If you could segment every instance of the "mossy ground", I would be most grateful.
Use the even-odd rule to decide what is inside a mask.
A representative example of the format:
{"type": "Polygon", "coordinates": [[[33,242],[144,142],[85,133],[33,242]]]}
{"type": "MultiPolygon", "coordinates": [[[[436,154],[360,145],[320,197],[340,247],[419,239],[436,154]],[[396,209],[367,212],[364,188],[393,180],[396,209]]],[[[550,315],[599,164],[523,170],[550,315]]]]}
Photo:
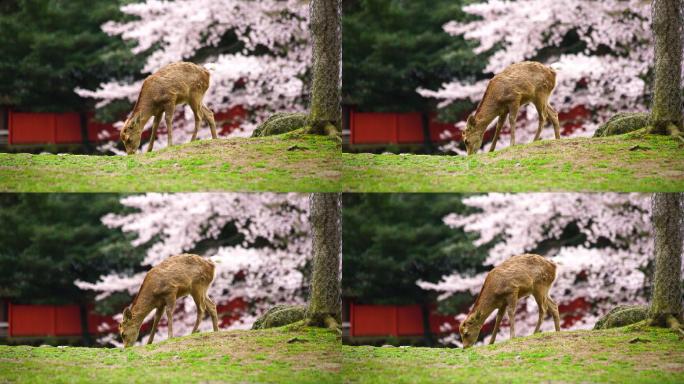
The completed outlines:
{"type": "Polygon", "coordinates": [[[579,331],[555,333],[544,333],[502,342],[491,346],[479,346],[468,349],[431,348],[361,347],[343,346],[342,376],[347,383],[536,383],[544,382],[567,383],[684,383],[684,342],[671,330],[646,327],[639,329],[626,327],[599,331],[579,331]]]}
{"type": "Polygon", "coordinates": [[[311,192],[316,191],[335,191],[339,189],[340,145],[334,138],[292,132],[284,135],[259,138],[240,138],[197,141],[156,151],[128,156],[95,156],[91,155],[17,154],[0,153],[0,191],[43,192],[132,192],[231,191],[311,192]]]}
{"type": "Polygon", "coordinates": [[[311,328],[293,330],[275,329],[252,331],[233,331],[214,333],[201,333],[143,346],[126,349],[116,348],[72,348],[13,346],[0,346],[0,382],[33,383],[175,383],[212,382],[315,383],[339,382],[340,360],[340,342],[336,333],[327,330],[311,328]]]}
{"type": "Polygon", "coordinates": [[[375,154],[343,154],[341,183],[346,191],[359,192],[520,192],[547,191],[640,191],[644,192],[684,190],[684,147],[681,142],[669,136],[648,135],[636,133],[600,138],[578,138],[540,141],[471,156],[446,156],[375,154]]]}

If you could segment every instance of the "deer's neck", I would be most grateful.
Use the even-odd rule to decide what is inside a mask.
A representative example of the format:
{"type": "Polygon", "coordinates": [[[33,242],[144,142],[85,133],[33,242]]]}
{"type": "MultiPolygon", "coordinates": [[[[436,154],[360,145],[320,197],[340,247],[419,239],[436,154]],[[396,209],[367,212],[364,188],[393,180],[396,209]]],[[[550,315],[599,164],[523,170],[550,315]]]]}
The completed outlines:
{"type": "Polygon", "coordinates": [[[481,291],[476,301],[476,302],[468,316],[469,317],[476,316],[478,320],[477,323],[481,326],[485,322],[487,318],[497,307],[497,306],[494,300],[494,295],[488,294],[486,291],[486,285],[481,291]]]}
{"type": "Polygon", "coordinates": [[[489,103],[485,100],[483,100],[478,108],[474,117],[475,119],[475,125],[479,131],[483,133],[489,125],[498,115],[496,108],[489,103]]]}
{"type": "Polygon", "coordinates": [[[151,298],[146,295],[142,292],[139,292],[131,306],[132,320],[138,327],[142,324],[145,318],[154,308],[151,298]]]}

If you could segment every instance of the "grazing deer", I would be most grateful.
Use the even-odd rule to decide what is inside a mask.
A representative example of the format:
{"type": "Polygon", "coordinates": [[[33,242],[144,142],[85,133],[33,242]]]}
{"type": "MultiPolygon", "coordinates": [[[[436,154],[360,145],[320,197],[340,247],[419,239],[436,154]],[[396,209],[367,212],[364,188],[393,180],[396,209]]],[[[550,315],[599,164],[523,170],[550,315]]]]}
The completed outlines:
{"type": "Polygon", "coordinates": [[[556,76],[554,69],[537,62],[526,61],[511,65],[495,76],[489,82],[484,95],[475,112],[468,117],[464,137],[468,155],[475,153],[481,146],[485,130],[493,119],[498,117],[494,138],[490,147],[490,152],[494,151],[502,127],[508,115],[511,132],[511,146],[515,145],[515,126],[519,108],[531,102],[535,105],[539,118],[538,128],[533,141],[539,140],[542,129],[548,118],[553,123],[556,139],[560,139],[560,129],[557,112],[549,105],[548,100],[555,86],[556,76]]]}
{"type": "Polygon", "coordinates": [[[138,293],[130,306],[123,311],[123,320],[119,326],[119,330],[125,347],[133,345],[137,340],[140,328],[145,318],[152,310],[156,309],[148,344],[152,343],[158,324],[163,312],[166,311],[168,326],[168,337],[173,338],[173,316],[176,300],[187,295],[191,295],[197,307],[197,318],[192,333],[196,333],[206,310],[211,315],[214,331],[218,331],[218,322],[216,305],[207,295],[207,291],[214,278],[214,264],[210,261],[197,255],[187,254],[181,254],[168,258],[150,270],[145,277],[138,293]]]}
{"type": "Polygon", "coordinates": [[[510,258],[489,272],[481,290],[470,312],[464,321],[460,324],[459,329],[464,348],[469,347],[477,341],[482,326],[487,318],[494,310],[498,308],[494,329],[490,340],[490,344],[494,343],[504,312],[507,312],[510,324],[510,337],[515,338],[515,315],[517,301],[532,294],[539,307],[539,316],[534,333],[539,332],[541,324],[547,312],[551,312],[553,317],[556,331],[560,331],[558,305],[549,297],[549,289],[556,276],[556,265],[541,256],[533,254],[522,254],[510,258]]]}
{"type": "Polygon", "coordinates": [[[150,117],[154,117],[153,125],[147,152],[151,151],[155,140],[158,126],[164,113],[168,132],[168,146],[172,146],[172,123],[175,107],[180,104],[188,104],[194,113],[195,125],[191,141],[196,139],[201,121],[207,122],[210,127],[213,140],[217,138],[214,116],[211,110],[201,102],[209,86],[210,78],[209,71],[198,65],[187,62],[177,62],[165,66],[145,79],[136,103],[130,116],[125,123],[120,136],[128,154],[134,154],[139,146],[143,129],[150,117]]]}

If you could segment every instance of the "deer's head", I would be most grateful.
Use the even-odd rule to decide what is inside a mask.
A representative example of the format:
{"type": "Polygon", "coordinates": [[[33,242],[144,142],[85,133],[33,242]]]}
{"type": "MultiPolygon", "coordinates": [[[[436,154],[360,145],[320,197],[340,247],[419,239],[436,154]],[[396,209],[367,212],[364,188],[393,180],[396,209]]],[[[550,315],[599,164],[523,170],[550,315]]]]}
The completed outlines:
{"type": "Polygon", "coordinates": [[[142,131],[141,120],[140,115],[136,114],[128,118],[125,122],[120,135],[122,141],[126,150],[129,155],[136,153],[140,144],[142,131]]]}
{"type": "Polygon", "coordinates": [[[477,126],[475,118],[472,113],[468,118],[466,123],[466,127],[464,133],[464,141],[467,150],[467,154],[470,155],[478,151],[482,144],[484,129],[481,129],[477,126]]]}
{"type": "Polygon", "coordinates": [[[477,311],[473,312],[475,313],[469,315],[459,326],[459,331],[461,335],[461,339],[463,344],[463,348],[467,348],[473,345],[477,341],[482,325],[483,320],[481,314],[477,311]]]}
{"type": "Polygon", "coordinates": [[[123,313],[123,319],[119,326],[119,331],[123,342],[125,347],[133,346],[137,340],[139,333],[139,325],[134,323],[132,319],[132,312],[128,306],[123,313]]]}

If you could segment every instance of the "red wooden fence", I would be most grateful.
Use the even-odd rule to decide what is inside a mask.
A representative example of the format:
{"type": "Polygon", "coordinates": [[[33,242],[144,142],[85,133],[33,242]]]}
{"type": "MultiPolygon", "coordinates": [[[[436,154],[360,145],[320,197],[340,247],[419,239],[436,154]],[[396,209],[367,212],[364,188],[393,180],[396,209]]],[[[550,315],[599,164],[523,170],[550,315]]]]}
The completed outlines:
{"type": "MultiPolygon", "coordinates": [[[[75,305],[56,306],[52,305],[19,305],[9,302],[8,318],[9,328],[8,333],[10,337],[31,336],[77,336],[82,334],[82,331],[79,306],[75,305]]],[[[88,317],[88,325],[90,333],[98,333],[98,326],[104,322],[110,323],[115,326],[116,322],[112,318],[98,315],[91,312],[88,317]]]]}
{"type": "MultiPolygon", "coordinates": [[[[48,113],[16,112],[9,109],[8,116],[8,127],[9,133],[8,144],[13,145],[42,144],[79,144],[83,142],[80,121],[80,115],[76,113],[48,113]]],[[[112,124],[98,123],[89,114],[87,124],[89,142],[114,141],[119,141],[119,131],[112,124]],[[107,133],[104,138],[100,138],[100,133],[107,133]]],[[[247,112],[242,106],[236,106],[224,112],[215,113],[215,119],[219,125],[219,134],[227,134],[239,126],[242,119],[246,116],[247,112]]],[[[145,138],[149,134],[149,130],[145,132],[145,138]]]]}
{"type": "MultiPolygon", "coordinates": [[[[388,113],[366,112],[357,112],[352,108],[349,115],[350,139],[350,144],[404,144],[423,143],[424,139],[422,123],[422,115],[418,113],[388,113]]],[[[460,140],[460,131],[450,123],[440,123],[430,118],[429,125],[430,135],[433,142],[443,142],[442,134],[447,131],[456,138],[460,140]]]]}
{"type": "MultiPolygon", "coordinates": [[[[420,305],[395,306],[393,305],[363,305],[350,302],[350,337],[371,336],[421,336],[424,334],[423,329],[423,321],[420,305]]],[[[440,326],[448,322],[455,330],[458,326],[458,322],[454,320],[453,316],[441,315],[431,310],[429,317],[430,329],[432,333],[441,334],[440,326]]]]}

